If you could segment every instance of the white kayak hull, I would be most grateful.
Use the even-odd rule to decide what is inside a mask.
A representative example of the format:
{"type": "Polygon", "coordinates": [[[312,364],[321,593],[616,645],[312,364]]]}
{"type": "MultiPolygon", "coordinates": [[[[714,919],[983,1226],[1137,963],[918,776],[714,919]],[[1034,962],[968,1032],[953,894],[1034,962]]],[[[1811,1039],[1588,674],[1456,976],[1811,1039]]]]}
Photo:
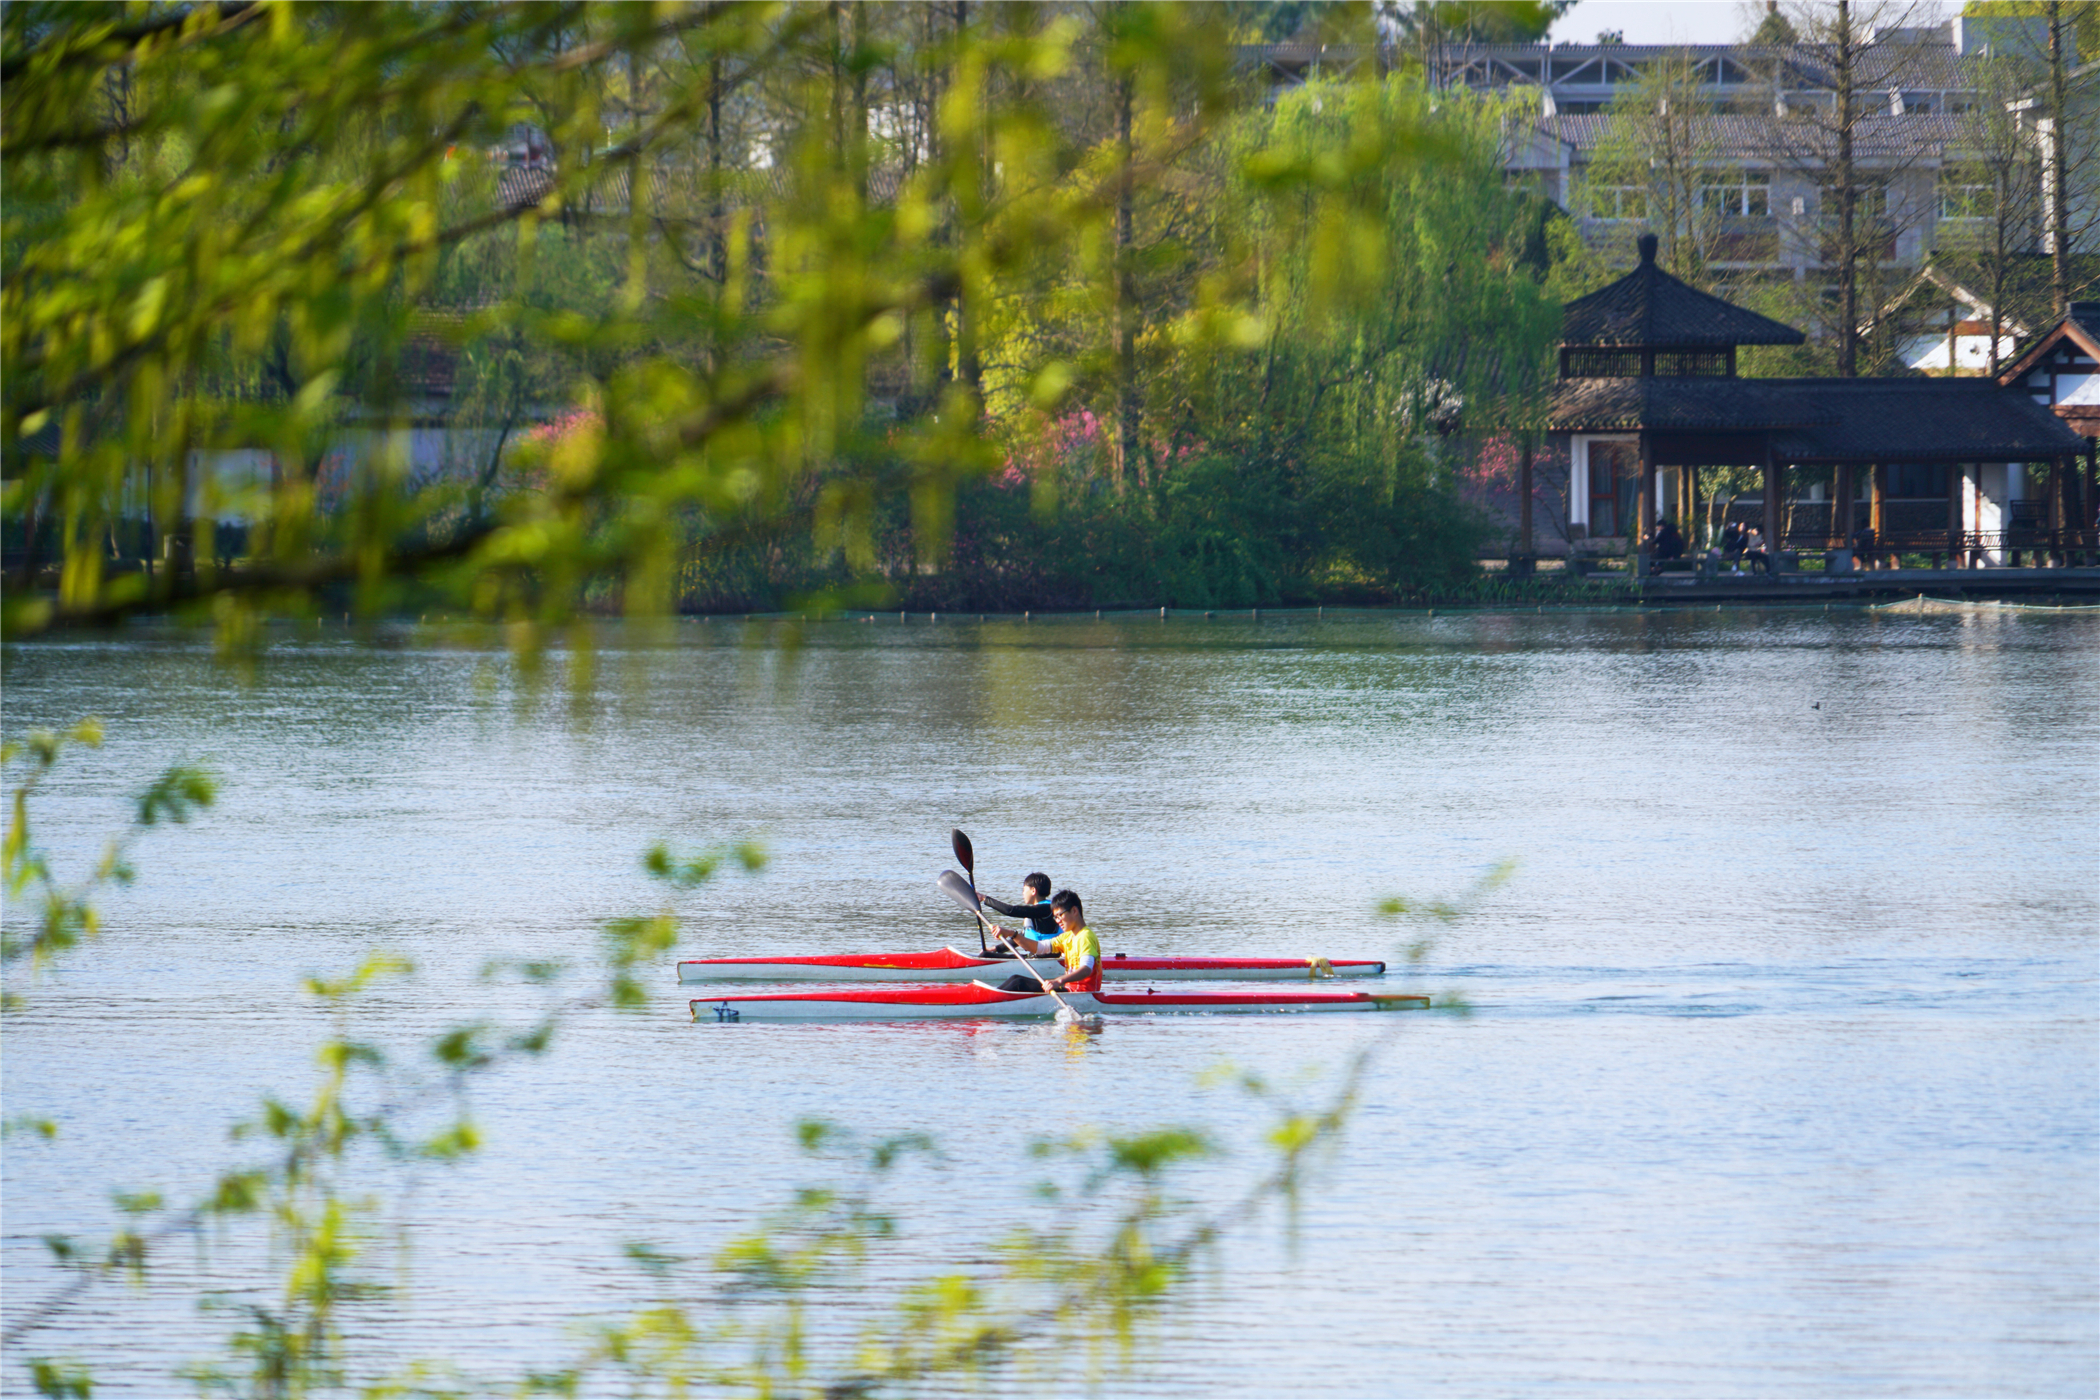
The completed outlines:
{"type": "MultiPolygon", "coordinates": [[[[880,989],[724,995],[690,1001],[692,1018],[697,1022],[900,1020],[1054,1017],[1061,1008],[1058,999],[1046,993],[1003,992],[984,982],[965,985],[925,984],[880,989]]],[[[1422,1008],[1430,1003],[1426,995],[1265,990],[1235,991],[1144,990],[1063,993],[1063,1000],[1079,1015],[1246,1014],[1316,1012],[1367,1012],[1422,1008]]]]}
{"type": "MultiPolygon", "coordinates": [[[[857,982],[944,982],[999,981],[1022,970],[1022,960],[986,957],[951,947],[929,953],[836,955],[690,960],[677,964],[680,983],[738,981],[853,983],[857,982]]],[[[1102,959],[1105,980],[1179,981],[1183,980],[1300,981],[1383,976],[1383,961],[1312,958],[1154,958],[1113,954],[1102,959]]],[[[1025,959],[1026,965],[1045,976],[1055,976],[1063,967],[1056,958],[1025,959]]]]}

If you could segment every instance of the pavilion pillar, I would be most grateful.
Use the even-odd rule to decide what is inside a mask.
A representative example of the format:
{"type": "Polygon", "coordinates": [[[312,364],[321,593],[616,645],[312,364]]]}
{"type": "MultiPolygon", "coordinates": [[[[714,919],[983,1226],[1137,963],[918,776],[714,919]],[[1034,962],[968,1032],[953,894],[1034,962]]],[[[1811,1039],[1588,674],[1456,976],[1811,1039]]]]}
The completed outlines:
{"type": "MultiPolygon", "coordinates": [[[[2081,504],[2078,528],[2089,533],[2086,537],[2089,547],[2100,548],[2100,520],[2096,520],[2096,512],[2100,512],[2100,437],[2088,438],[2088,453],[2085,496],[2081,504]]],[[[2089,554],[2088,563],[2100,563],[2100,555],[2089,554]]]]}
{"type": "Polygon", "coordinates": [[[1830,522],[1830,546],[1836,548],[1849,548],[1853,530],[1854,468],[1850,462],[1837,465],[1834,473],[1832,506],[1830,522]]]}
{"type": "Polygon", "coordinates": [[[1778,558],[1782,545],[1783,515],[1782,500],[1784,472],[1776,447],[1767,442],[1763,465],[1763,486],[1762,530],[1771,571],[1777,573],[1778,558]]]}
{"type": "Polygon", "coordinates": [[[1699,467],[1687,464],[1681,469],[1682,483],[1680,493],[1681,530],[1688,548],[1703,549],[1700,534],[1702,515],[1699,508],[1699,467]]]}
{"type": "Polygon", "coordinates": [[[1873,537],[1877,565],[1884,552],[1886,532],[1885,511],[1888,484],[1886,463],[1874,463],[1871,468],[1869,491],[1869,529],[1873,537]]]}
{"type": "Polygon", "coordinates": [[[2060,565],[2064,562],[2062,547],[2065,514],[2063,492],[2065,473],[2062,458],[2051,458],[2049,465],[2049,472],[2046,490],[2049,560],[2052,565],[2060,565]]]}
{"type": "Polygon", "coordinates": [[[1646,578],[1652,551],[1656,520],[1655,499],[1656,467],[1652,435],[1644,429],[1638,439],[1640,460],[1638,502],[1636,515],[1638,536],[1634,549],[1637,578],[1646,578]]]}
{"type": "Polygon", "coordinates": [[[1520,504],[1519,539],[1520,561],[1512,561],[1512,573],[1531,574],[1535,569],[1536,552],[1534,538],[1533,504],[1534,482],[1534,448],[1533,435],[1527,431],[1522,434],[1519,478],[1520,504]]]}
{"type": "Polygon", "coordinates": [[[1964,500],[1968,468],[1963,464],[1949,463],[1947,480],[1947,502],[1948,558],[1949,566],[1958,568],[1962,566],[1965,525],[1964,500]]]}

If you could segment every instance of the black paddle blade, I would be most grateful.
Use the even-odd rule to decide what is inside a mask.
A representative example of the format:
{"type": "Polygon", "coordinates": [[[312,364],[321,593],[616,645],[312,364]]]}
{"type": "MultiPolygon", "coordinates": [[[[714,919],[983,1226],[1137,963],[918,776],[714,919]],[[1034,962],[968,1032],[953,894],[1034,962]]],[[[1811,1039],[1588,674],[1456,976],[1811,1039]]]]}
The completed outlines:
{"type": "Polygon", "coordinates": [[[980,912],[981,902],[975,891],[963,878],[952,871],[945,871],[938,877],[937,886],[942,892],[973,913],[980,912]]]}
{"type": "Polygon", "coordinates": [[[967,874],[974,878],[974,853],[970,838],[958,828],[951,830],[951,843],[957,859],[967,874]]]}

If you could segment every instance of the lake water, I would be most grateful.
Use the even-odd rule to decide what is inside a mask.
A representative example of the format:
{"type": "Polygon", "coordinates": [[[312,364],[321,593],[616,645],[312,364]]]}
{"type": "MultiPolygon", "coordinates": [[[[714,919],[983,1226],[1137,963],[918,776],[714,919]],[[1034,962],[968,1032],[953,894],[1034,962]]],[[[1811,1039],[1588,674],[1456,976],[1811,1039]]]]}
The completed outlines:
{"type": "MultiPolygon", "coordinates": [[[[491,957],[593,959],[602,920],[666,905],[637,863],[648,844],[761,839],[771,866],[674,899],[689,956],[929,947],[969,937],[963,915],[934,892],[952,824],[972,832],[986,886],[1009,891],[1035,867],[1080,890],[1110,951],[1386,956],[1428,930],[1375,917],[1381,897],[1449,898],[1507,858],[1515,874],[1436,938],[1416,983],[1471,1004],[1469,1016],[1130,1019],[1088,1036],[1053,1024],[691,1025],[666,956],[647,1011],[581,1015],[545,1061],[497,1073],[473,1092],[487,1147],[465,1165],[369,1172],[414,1249],[382,1270],[396,1295],[350,1315],[354,1353],[372,1367],[441,1356],[471,1376],[513,1376],[576,1351],[575,1327],[653,1296],[620,1255],[627,1240],[700,1257],[825,1170],[791,1150],[789,1125],[814,1114],[874,1135],[924,1129],[948,1154],[898,1179],[904,1234],[877,1276],[973,1254],[1029,1211],[1027,1141],[1085,1126],[1202,1123],[1239,1150],[1190,1179],[1215,1204],[1244,1189],[1266,1113],[1203,1074],[1225,1061],[1285,1082],[1384,1036],[1357,1118],[1296,1217],[1245,1221],[1206,1278],[1147,1330],[1125,1371],[1050,1373],[1047,1390],[1159,1396],[2090,1396],[2100,1390],[2100,821],[2100,623],[2090,614],[1972,612],[1384,614],[1195,619],[680,624],[666,636],[609,628],[582,689],[557,655],[538,684],[496,650],[421,634],[288,636],[247,686],[212,662],[207,639],[147,631],[7,651],[5,730],[101,715],[109,743],[58,770],[37,812],[58,867],[79,869],[150,773],[181,759],[220,773],[219,806],[137,848],[138,883],[105,900],[108,935],[37,979],[6,1030],[6,1112],[57,1118],[61,1138],[5,1142],[5,1304],[13,1317],[54,1282],[39,1236],[108,1234],[115,1188],[189,1199],[249,1148],[224,1137],[265,1091],[303,1099],[324,1023],[299,981],[393,949],[420,969],[369,998],[355,1032],[394,1048],[472,1016],[523,1021],[538,993],[475,976],[491,957]]],[[[106,1283],[7,1355],[6,1393],[26,1393],[25,1357],[72,1354],[94,1365],[103,1395],[174,1396],[232,1321],[195,1312],[195,1287],[263,1304],[239,1231],[206,1252],[175,1244],[147,1287],[106,1283]]]]}

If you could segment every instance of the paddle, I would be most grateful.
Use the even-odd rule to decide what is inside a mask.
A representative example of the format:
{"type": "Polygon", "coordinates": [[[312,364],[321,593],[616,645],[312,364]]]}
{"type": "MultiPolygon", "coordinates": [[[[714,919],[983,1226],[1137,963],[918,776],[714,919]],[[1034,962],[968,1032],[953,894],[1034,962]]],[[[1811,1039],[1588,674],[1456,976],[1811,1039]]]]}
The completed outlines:
{"type": "Polygon", "coordinates": [[[981,917],[981,900],[972,887],[952,871],[944,871],[937,881],[938,888],[975,916],[981,917]]]}
{"type": "Polygon", "coordinates": [[[958,828],[951,828],[951,846],[968,879],[968,887],[972,897],[970,906],[977,917],[981,952],[989,955],[989,949],[985,942],[983,928],[986,922],[981,913],[981,901],[976,894],[974,884],[974,850],[969,838],[958,828]]]}

